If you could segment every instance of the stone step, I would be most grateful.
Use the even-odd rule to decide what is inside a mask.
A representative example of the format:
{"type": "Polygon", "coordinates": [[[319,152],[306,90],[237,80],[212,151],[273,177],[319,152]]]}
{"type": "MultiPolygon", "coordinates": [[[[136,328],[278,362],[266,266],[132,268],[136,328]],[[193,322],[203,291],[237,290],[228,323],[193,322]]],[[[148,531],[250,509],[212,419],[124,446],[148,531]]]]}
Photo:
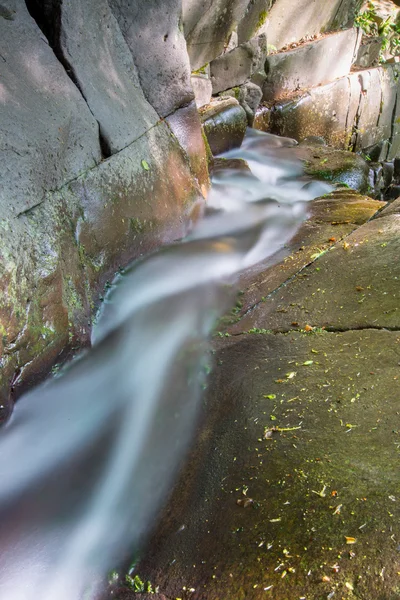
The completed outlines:
{"type": "Polygon", "coordinates": [[[241,107],[236,99],[231,97],[214,99],[209,105],[202,107],[199,111],[200,117],[206,137],[213,155],[217,155],[236,147],[240,146],[243,140],[247,126],[247,118],[245,110],[241,107]]]}
{"type": "Polygon", "coordinates": [[[304,89],[331,82],[349,73],[352,65],[357,56],[361,40],[361,33],[359,29],[352,28],[328,35],[310,42],[305,43],[293,49],[268,56],[265,62],[265,71],[267,75],[263,88],[263,99],[269,102],[277,100],[294,91],[304,89]]]}
{"type": "Polygon", "coordinates": [[[312,88],[283,101],[270,105],[270,113],[269,130],[274,133],[293,138],[301,141],[310,136],[321,136],[328,144],[341,148],[370,153],[375,161],[391,160],[400,154],[400,99],[399,88],[400,67],[397,63],[354,72],[331,83],[312,88]]]}

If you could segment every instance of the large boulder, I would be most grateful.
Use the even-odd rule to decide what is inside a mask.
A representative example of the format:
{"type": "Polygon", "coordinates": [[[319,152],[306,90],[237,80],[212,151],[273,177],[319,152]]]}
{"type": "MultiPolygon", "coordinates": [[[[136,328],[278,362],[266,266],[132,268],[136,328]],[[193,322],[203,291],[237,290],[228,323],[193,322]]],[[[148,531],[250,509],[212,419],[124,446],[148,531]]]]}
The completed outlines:
{"type": "Polygon", "coordinates": [[[10,18],[0,18],[0,38],[2,46],[0,60],[1,77],[0,82],[0,126],[1,148],[0,175],[1,180],[0,199],[1,218],[16,217],[42,202],[47,190],[59,188],[70,180],[98,164],[101,159],[98,125],[80,93],[56,58],[47,41],[26,9],[25,3],[14,0],[2,1],[3,8],[9,10],[10,18]]]}

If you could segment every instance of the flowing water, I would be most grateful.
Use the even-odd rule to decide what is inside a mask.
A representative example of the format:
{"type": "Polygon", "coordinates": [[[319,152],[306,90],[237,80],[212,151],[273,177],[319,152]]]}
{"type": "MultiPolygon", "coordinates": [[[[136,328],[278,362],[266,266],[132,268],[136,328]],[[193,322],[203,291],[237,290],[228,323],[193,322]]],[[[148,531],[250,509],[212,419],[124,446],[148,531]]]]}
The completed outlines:
{"type": "Polygon", "coordinates": [[[0,598],[7,600],[93,600],[103,587],[107,572],[122,561],[127,552],[139,545],[170,487],[174,474],[192,435],[207,369],[209,337],[218,317],[226,310],[232,298],[231,284],[239,272],[280,249],[292,236],[307,213],[307,201],[329,191],[328,185],[308,181],[303,175],[302,165],[293,154],[295,142],[249,130],[241,149],[227,154],[227,158],[245,157],[252,171],[218,170],[213,182],[206,215],[184,241],[166,248],[136,263],[115,280],[94,327],[92,349],[74,361],[63,373],[20,399],[10,421],[0,434],[0,598]]]}

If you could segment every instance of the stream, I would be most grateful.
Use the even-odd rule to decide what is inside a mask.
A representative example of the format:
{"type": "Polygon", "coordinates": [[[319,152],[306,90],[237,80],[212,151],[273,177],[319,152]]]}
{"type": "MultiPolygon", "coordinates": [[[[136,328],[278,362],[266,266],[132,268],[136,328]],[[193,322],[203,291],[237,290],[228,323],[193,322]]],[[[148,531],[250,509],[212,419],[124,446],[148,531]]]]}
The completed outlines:
{"type": "Polygon", "coordinates": [[[93,600],[104,589],[107,573],[121,562],[145,538],[161,504],[168,493],[191,438],[210,365],[209,340],[218,319],[234,303],[234,285],[239,273],[278,251],[288,242],[307,215],[307,202],[332,190],[329,185],[305,178],[302,162],[296,158],[295,141],[249,130],[241,148],[225,154],[225,159],[245,158],[251,170],[218,169],[213,179],[205,215],[187,238],[138,261],[117,276],[102,305],[93,329],[93,346],[47,382],[21,398],[0,437],[0,545],[0,597],[9,600],[93,600]]]}

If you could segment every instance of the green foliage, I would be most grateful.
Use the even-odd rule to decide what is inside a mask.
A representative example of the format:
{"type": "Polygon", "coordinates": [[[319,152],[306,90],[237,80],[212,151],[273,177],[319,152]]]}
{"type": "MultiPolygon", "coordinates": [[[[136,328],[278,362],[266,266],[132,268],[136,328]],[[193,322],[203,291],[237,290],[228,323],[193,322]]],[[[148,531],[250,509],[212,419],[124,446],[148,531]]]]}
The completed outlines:
{"type": "Polygon", "coordinates": [[[382,41],[381,52],[381,61],[385,60],[384,55],[388,53],[394,56],[400,54],[400,26],[395,20],[396,16],[395,13],[391,14],[384,19],[377,13],[377,9],[373,2],[369,2],[367,9],[358,15],[355,20],[355,25],[361,28],[365,35],[380,37],[382,41]]]}
{"type": "Polygon", "coordinates": [[[144,593],[153,594],[158,592],[158,588],[153,589],[152,585],[149,581],[143,582],[138,574],[133,577],[127,574],[125,580],[127,585],[133,592],[138,593],[144,593]]]}

